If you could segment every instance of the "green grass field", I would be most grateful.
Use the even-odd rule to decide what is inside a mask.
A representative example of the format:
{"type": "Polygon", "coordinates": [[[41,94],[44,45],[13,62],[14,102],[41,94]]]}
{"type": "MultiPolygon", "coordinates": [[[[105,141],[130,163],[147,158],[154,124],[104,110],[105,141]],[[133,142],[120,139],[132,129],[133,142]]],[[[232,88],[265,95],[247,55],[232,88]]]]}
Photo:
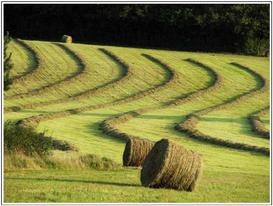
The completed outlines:
{"type": "MultiPolygon", "coordinates": [[[[44,131],[56,139],[65,140],[79,148],[79,152],[66,152],[54,151],[51,158],[68,158],[86,154],[95,154],[101,157],[108,157],[121,165],[125,142],[116,137],[104,134],[99,126],[104,120],[122,115],[124,113],[141,109],[148,109],[136,117],[115,126],[118,131],[128,134],[156,141],[166,137],[201,154],[203,161],[203,174],[196,191],[191,193],[167,189],[153,189],[142,187],[139,178],[140,168],[121,168],[117,170],[104,170],[68,168],[11,168],[5,167],[4,180],[4,202],[219,202],[270,202],[270,160],[269,155],[252,149],[246,150],[232,146],[218,144],[224,140],[232,141],[232,145],[244,144],[247,148],[270,149],[270,140],[262,137],[254,131],[248,119],[249,115],[269,106],[270,67],[268,58],[227,54],[213,53],[182,52],[77,44],[66,44],[37,41],[13,41],[10,45],[14,66],[12,75],[15,79],[11,89],[5,93],[4,104],[5,108],[4,119],[8,120],[35,119],[38,114],[48,117],[39,122],[37,131],[44,131]],[[194,138],[190,134],[177,130],[176,125],[185,122],[190,114],[198,114],[200,118],[194,128],[201,133],[218,139],[214,143],[194,138]],[[63,113],[73,108],[78,114],[63,113]],[[9,109],[16,106],[21,108],[16,113],[9,109]],[[108,50],[112,55],[105,52],[100,48],[108,50]]],[[[270,113],[268,108],[260,117],[263,125],[269,130],[270,113]]]]}

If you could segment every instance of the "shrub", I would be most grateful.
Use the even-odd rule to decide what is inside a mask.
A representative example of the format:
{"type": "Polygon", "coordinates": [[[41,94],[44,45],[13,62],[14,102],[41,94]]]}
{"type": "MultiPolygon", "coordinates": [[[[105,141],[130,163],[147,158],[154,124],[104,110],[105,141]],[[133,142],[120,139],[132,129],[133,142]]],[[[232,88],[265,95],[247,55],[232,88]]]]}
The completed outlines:
{"type": "Polygon", "coordinates": [[[247,54],[262,56],[268,56],[269,54],[269,40],[267,39],[260,39],[251,37],[246,40],[244,52],[247,54]]]}
{"type": "Polygon", "coordinates": [[[20,152],[26,155],[31,156],[36,154],[40,156],[44,156],[50,153],[49,152],[49,151],[52,147],[52,143],[51,138],[45,136],[44,133],[37,133],[33,128],[29,127],[20,126],[14,122],[7,121],[4,125],[4,146],[5,152],[20,152]]]}

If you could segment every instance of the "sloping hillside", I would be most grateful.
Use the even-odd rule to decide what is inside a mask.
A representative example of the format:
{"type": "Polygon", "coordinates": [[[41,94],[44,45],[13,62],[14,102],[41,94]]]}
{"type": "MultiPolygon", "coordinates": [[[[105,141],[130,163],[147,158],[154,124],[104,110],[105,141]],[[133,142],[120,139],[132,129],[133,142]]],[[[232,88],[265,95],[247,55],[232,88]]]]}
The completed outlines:
{"type": "Polygon", "coordinates": [[[5,172],[5,201],[26,202],[30,201],[99,202],[152,202],[269,202],[269,154],[270,142],[267,136],[258,132],[250,117],[257,115],[262,126],[269,133],[269,88],[270,82],[269,58],[211,53],[196,53],[77,44],[66,44],[49,42],[17,40],[11,43],[9,49],[12,53],[14,66],[12,73],[14,80],[12,87],[5,95],[4,102],[5,120],[21,120],[52,136],[56,139],[65,140],[79,148],[79,152],[54,152],[54,158],[68,158],[82,154],[95,154],[121,163],[125,142],[120,134],[150,139],[156,141],[166,137],[201,154],[204,162],[204,171],[197,192],[191,193],[160,189],[148,189],[140,186],[138,168],[123,168],[117,171],[75,170],[43,170],[43,172],[30,170],[5,172]],[[31,187],[36,189],[33,197],[27,189],[31,187]],[[116,132],[110,132],[105,129],[107,124],[116,132]],[[20,192],[15,194],[15,190],[20,192]]]}

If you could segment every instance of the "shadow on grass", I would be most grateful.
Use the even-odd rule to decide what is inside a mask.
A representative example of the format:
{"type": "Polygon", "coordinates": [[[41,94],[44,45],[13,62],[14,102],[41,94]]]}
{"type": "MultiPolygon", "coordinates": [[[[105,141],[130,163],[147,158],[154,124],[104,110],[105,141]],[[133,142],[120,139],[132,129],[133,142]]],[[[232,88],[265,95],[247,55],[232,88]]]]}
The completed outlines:
{"type": "Polygon", "coordinates": [[[100,121],[92,124],[90,124],[88,125],[87,128],[90,134],[91,134],[98,137],[110,140],[112,140],[119,143],[124,143],[126,142],[122,139],[116,138],[118,137],[112,137],[114,136],[104,134],[100,129],[100,124],[101,122],[100,121]]]}
{"type": "Polygon", "coordinates": [[[97,184],[104,185],[117,186],[134,187],[142,187],[142,186],[137,184],[121,183],[117,182],[99,181],[86,180],[70,179],[66,179],[48,178],[38,178],[18,177],[8,177],[4,179],[17,180],[23,180],[40,181],[50,181],[59,182],[63,182],[74,183],[72,182],[78,183],[82,183],[97,184]]]}
{"type": "Polygon", "coordinates": [[[201,117],[201,121],[216,122],[231,122],[229,123],[233,122],[242,124],[242,120],[243,122],[242,118],[230,118],[214,117],[201,117]]]}

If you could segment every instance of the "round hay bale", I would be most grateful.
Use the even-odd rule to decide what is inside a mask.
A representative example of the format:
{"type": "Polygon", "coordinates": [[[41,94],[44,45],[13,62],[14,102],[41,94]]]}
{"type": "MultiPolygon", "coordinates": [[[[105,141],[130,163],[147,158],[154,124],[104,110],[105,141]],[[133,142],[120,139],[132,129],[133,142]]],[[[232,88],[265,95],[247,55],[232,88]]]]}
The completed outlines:
{"type": "Polygon", "coordinates": [[[156,143],[144,161],[141,172],[141,182],[143,186],[158,188],[162,187],[165,188],[171,188],[180,190],[191,191],[195,190],[196,183],[201,173],[202,167],[202,163],[200,155],[190,150],[185,149],[184,147],[166,139],[162,139],[156,143]]]}
{"type": "Polygon", "coordinates": [[[61,41],[65,43],[72,43],[72,37],[68,35],[63,35],[61,41]]]}
{"type": "Polygon", "coordinates": [[[135,138],[129,138],[127,141],[123,155],[123,166],[133,166],[137,167],[141,166],[148,153],[149,153],[154,145],[154,142],[148,140],[135,138]]]}

